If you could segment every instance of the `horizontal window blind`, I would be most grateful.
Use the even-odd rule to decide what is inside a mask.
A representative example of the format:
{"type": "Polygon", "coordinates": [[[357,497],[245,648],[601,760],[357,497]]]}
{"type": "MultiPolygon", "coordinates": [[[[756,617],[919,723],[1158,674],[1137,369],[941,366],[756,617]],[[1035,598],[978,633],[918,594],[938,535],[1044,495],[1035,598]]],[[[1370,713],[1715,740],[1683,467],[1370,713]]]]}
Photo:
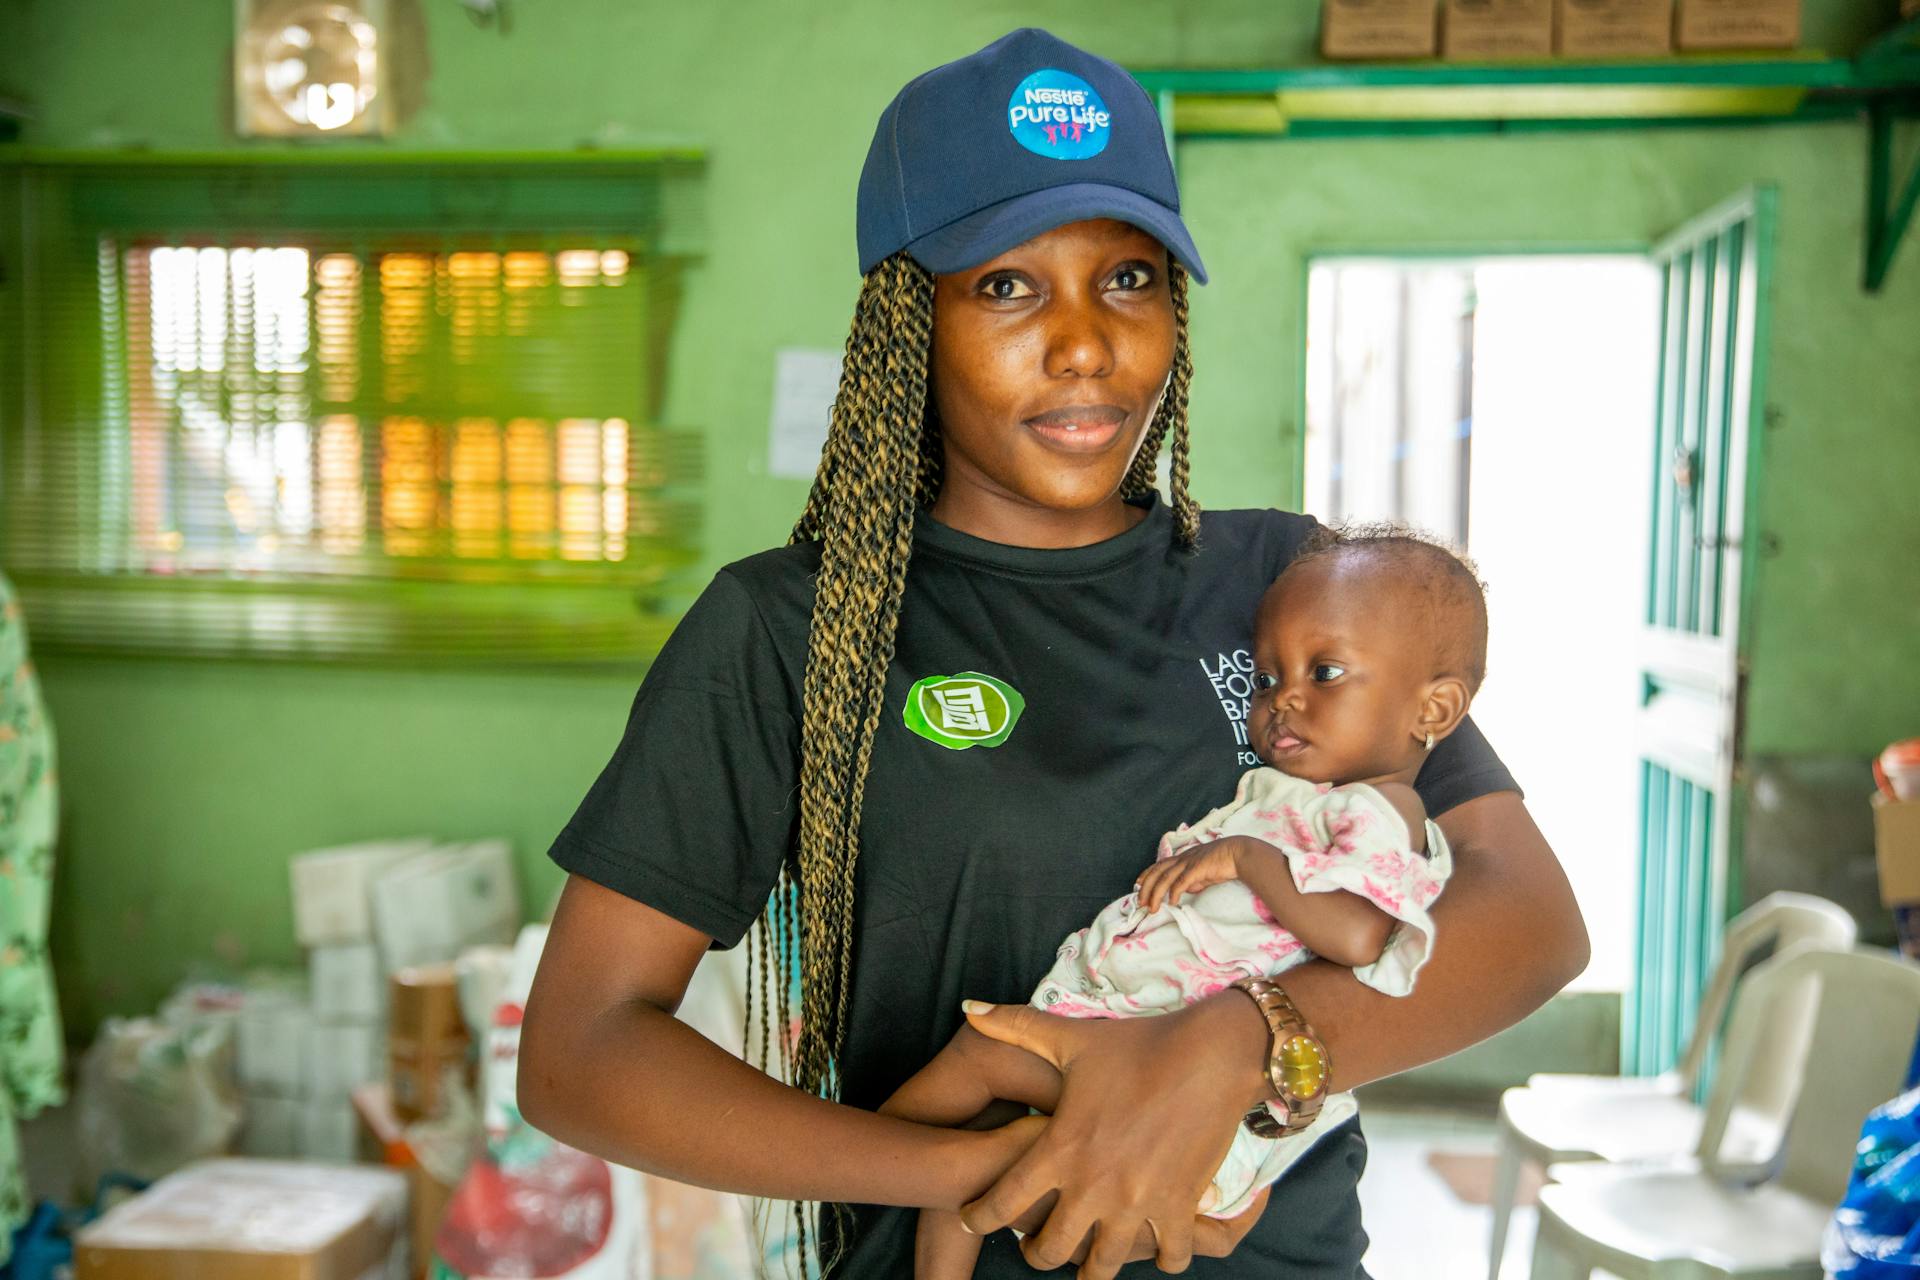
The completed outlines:
{"type": "Polygon", "coordinates": [[[0,555],[19,585],[40,646],[53,650],[327,659],[467,660],[554,663],[645,661],[663,640],[697,551],[700,437],[664,421],[666,353],[688,266],[698,253],[697,168],[661,164],[591,171],[303,168],[33,169],[25,177],[20,321],[29,340],[0,457],[0,555]]]}

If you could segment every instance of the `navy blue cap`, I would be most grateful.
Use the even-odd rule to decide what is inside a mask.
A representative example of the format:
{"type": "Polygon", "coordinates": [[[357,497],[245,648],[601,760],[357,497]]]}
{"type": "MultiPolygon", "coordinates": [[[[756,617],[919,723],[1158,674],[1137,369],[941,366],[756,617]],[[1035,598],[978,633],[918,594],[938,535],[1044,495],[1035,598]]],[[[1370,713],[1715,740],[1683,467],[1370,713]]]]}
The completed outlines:
{"type": "Polygon", "coordinates": [[[963,271],[1066,222],[1105,217],[1129,223],[1157,237],[1200,284],[1207,274],[1179,213],[1179,195],[1160,120],[1145,90],[1116,64],[1079,49],[1042,30],[1028,27],[1011,33],[976,53],[931,70],[906,85],[882,113],[861,175],[858,194],[858,249],[861,274],[902,248],[927,269],[939,273],[963,271]]]}

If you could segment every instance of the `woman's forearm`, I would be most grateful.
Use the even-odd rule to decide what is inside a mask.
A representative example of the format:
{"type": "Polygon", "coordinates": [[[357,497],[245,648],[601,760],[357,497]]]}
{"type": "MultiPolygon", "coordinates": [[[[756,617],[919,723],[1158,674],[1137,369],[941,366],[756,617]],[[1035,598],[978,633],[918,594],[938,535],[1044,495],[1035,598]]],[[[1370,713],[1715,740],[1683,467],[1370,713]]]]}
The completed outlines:
{"type": "Polygon", "coordinates": [[[637,1001],[583,1020],[559,1034],[550,1026],[539,1037],[523,1038],[519,1083],[520,1105],[529,1123],[563,1142],[611,1161],[685,1183],[779,1200],[828,1200],[954,1209],[989,1184],[1003,1162],[993,1162],[990,1135],[932,1128],[816,1098],[756,1070],[659,1008],[637,1001]]]}
{"type": "Polygon", "coordinates": [[[1328,1048],[1335,1088],[1348,1089],[1459,1051],[1523,1019],[1586,967],[1588,939],[1564,872],[1515,793],[1495,793],[1464,804],[1436,819],[1454,851],[1455,871],[1431,910],[1437,931],[1433,949],[1410,996],[1390,997],[1359,982],[1349,969],[1317,961],[1286,972],[1281,983],[1328,1048]]]}

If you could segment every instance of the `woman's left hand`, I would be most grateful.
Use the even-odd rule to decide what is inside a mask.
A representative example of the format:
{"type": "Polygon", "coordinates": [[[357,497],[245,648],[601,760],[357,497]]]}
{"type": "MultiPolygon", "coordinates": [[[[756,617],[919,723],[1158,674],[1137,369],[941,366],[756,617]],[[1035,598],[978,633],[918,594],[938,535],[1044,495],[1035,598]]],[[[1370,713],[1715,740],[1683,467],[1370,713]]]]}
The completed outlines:
{"type": "Polygon", "coordinates": [[[1027,1263],[1046,1270],[1070,1263],[1091,1236],[1079,1280],[1110,1280],[1133,1255],[1135,1237],[1148,1230],[1158,1242],[1157,1261],[1163,1272],[1184,1271],[1197,1248],[1230,1250],[1258,1216],[1254,1210],[1222,1225],[1240,1228],[1230,1239],[1213,1230],[1196,1240],[1195,1210],[1228,1150],[1244,1112],[1264,1094],[1263,1055],[1266,1027],[1255,1004],[1236,993],[1226,993],[1162,1016],[1105,1020],[1061,1018],[1024,1005],[976,1006],[968,1021],[983,1034],[1027,1049],[1054,1065],[1065,1077],[1058,1108],[1037,1142],[983,1196],[961,1208],[966,1227],[980,1235],[1017,1222],[1038,1202],[1058,1194],[1041,1230],[1021,1241],[1027,1263]]]}

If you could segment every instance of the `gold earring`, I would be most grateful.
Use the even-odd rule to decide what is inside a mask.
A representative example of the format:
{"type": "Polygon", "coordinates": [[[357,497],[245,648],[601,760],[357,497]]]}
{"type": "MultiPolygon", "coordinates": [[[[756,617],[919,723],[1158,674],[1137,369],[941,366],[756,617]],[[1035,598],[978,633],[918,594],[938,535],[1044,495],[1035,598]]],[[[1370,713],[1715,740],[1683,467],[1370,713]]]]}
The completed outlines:
{"type": "Polygon", "coordinates": [[[1426,750],[1430,751],[1434,745],[1434,738],[1432,732],[1430,731],[1425,734],[1424,746],[1426,750]]]}

